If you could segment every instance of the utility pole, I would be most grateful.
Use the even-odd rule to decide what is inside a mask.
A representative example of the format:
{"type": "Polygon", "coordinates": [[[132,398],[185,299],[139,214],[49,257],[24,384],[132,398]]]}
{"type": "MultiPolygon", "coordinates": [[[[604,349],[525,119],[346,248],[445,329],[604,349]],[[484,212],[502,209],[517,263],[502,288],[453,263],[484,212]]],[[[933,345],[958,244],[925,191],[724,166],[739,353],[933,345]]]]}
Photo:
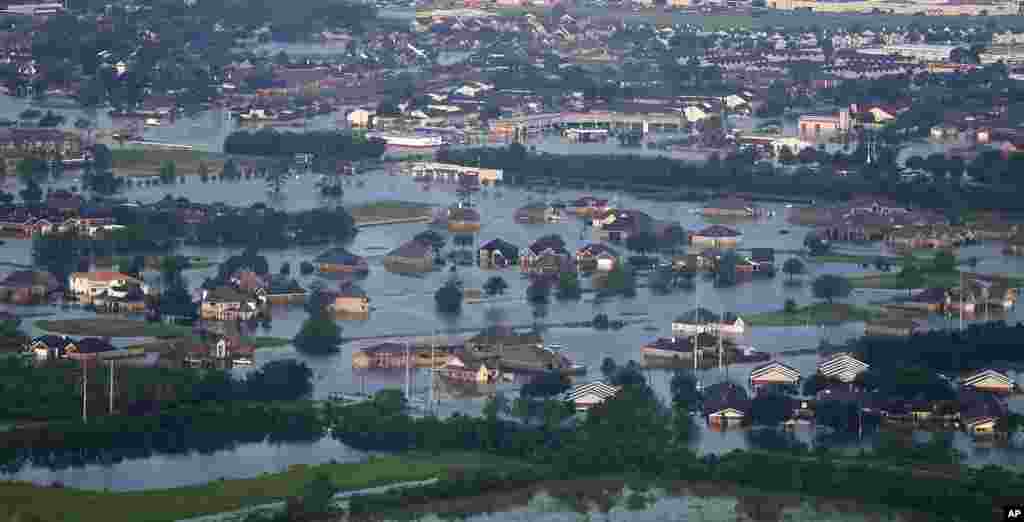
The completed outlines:
{"type": "Polygon", "coordinates": [[[410,394],[410,348],[408,342],[405,343],[406,351],[406,359],[405,394],[406,400],[411,403],[412,398],[410,394]]]}
{"type": "Polygon", "coordinates": [[[82,412],[83,422],[87,422],[87,396],[88,392],[87,387],[87,359],[82,359],[83,378],[82,385],[82,412]]]}
{"type": "Polygon", "coordinates": [[[114,410],[115,398],[115,361],[111,359],[110,363],[109,402],[109,414],[113,415],[114,410]]]}

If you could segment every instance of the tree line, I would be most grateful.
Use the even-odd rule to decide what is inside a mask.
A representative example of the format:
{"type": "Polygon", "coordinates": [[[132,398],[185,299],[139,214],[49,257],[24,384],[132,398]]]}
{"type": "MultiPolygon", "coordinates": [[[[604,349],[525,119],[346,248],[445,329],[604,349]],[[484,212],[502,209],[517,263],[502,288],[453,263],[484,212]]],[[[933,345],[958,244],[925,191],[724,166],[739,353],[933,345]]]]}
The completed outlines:
{"type": "Polygon", "coordinates": [[[225,139],[224,148],[225,153],[258,156],[292,156],[298,154],[314,154],[321,157],[352,161],[378,158],[385,152],[386,146],[382,140],[374,138],[366,138],[360,134],[336,131],[314,131],[301,133],[289,132],[279,132],[273,129],[262,129],[254,132],[240,131],[233,132],[225,139]]]}
{"type": "MultiPolygon", "coordinates": [[[[703,165],[668,158],[627,155],[561,155],[545,153],[530,153],[521,145],[513,144],[505,148],[443,149],[437,155],[438,161],[506,170],[506,177],[515,183],[525,183],[529,180],[545,179],[571,185],[603,184],[629,190],[681,189],[699,186],[725,192],[743,191],[835,200],[847,200],[859,194],[884,194],[899,201],[938,209],[959,210],[977,208],[1024,210],[1024,204],[1015,195],[1019,181],[1011,176],[994,173],[1011,172],[1020,162],[1020,155],[1012,154],[1005,158],[985,154],[967,166],[968,172],[993,172],[985,176],[997,184],[984,186],[961,186],[959,179],[922,184],[901,183],[895,176],[895,165],[866,168],[859,176],[836,177],[825,171],[816,173],[810,170],[794,175],[767,175],[759,171],[750,153],[741,153],[720,157],[714,155],[703,165]],[[631,175],[622,177],[623,171],[631,175]]],[[[863,155],[856,150],[850,157],[855,162],[863,155]]]]}

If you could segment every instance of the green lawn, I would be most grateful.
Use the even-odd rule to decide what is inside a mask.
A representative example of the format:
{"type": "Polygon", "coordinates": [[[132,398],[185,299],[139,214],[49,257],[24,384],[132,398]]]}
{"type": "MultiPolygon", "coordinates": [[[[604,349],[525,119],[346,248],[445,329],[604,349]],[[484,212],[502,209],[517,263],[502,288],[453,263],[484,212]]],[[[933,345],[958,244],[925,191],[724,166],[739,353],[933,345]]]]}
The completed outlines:
{"type": "MultiPolygon", "coordinates": [[[[59,334],[79,336],[112,337],[148,337],[171,338],[183,337],[193,335],[192,327],[111,317],[107,318],[59,320],[36,320],[35,326],[45,331],[59,334]]],[[[289,345],[292,340],[284,338],[264,336],[247,337],[245,340],[254,344],[256,348],[273,348],[289,345]]]]}
{"type": "Polygon", "coordinates": [[[819,303],[803,307],[799,307],[795,313],[787,313],[782,310],[760,313],[743,317],[744,321],[753,326],[796,326],[839,323],[853,321],[865,321],[873,319],[880,315],[880,310],[868,307],[862,307],[841,303],[819,303]]]}
{"type": "MultiPolygon", "coordinates": [[[[865,255],[843,254],[836,253],[814,256],[808,256],[803,259],[810,263],[844,263],[865,264],[874,265],[875,260],[881,256],[875,255],[865,255]]],[[[883,256],[884,260],[897,267],[901,259],[897,258],[883,256]]]]}
{"type": "Polygon", "coordinates": [[[160,323],[156,323],[111,317],[110,318],[58,320],[38,320],[34,322],[36,327],[49,332],[67,335],[107,337],[180,337],[192,334],[192,327],[160,323]]]}
{"type": "Polygon", "coordinates": [[[140,522],[169,522],[191,517],[236,510],[247,506],[271,503],[300,493],[305,484],[318,473],[327,473],[341,490],[353,490],[399,482],[429,479],[460,468],[505,467],[519,462],[475,453],[446,453],[435,456],[420,453],[372,458],[362,463],[294,466],[285,472],[264,475],[249,479],[224,480],[197,486],[136,492],[112,493],[40,487],[25,483],[0,482],[0,520],[41,520],[49,522],[140,522]]]}

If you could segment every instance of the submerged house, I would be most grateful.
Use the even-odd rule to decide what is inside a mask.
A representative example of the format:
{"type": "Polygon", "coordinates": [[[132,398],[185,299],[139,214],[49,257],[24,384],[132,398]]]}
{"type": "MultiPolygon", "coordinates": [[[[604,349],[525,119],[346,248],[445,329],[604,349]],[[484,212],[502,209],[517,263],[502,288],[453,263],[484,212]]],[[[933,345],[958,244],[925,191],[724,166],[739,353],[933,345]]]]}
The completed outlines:
{"type": "Polygon", "coordinates": [[[335,313],[364,315],[369,313],[370,300],[365,291],[357,285],[350,283],[340,285],[339,291],[328,293],[329,297],[328,310],[335,313]]]}
{"type": "Polygon", "coordinates": [[[498,357],[471,353],[465,351],[450,356],[445,364],[440,370],[441,374],[451,379],[460,381],[482,383],[489,383],[497,380],[500,375],[500,363],[498,357]]]}
{"type": "Polygon", "coordinates": [[[962,378],[959,382],[963,388],[982,392],[988,392],[1004,394],[1012,393],[1016,388],[1016,382],[1004,373],[993,369],[984,369],[972,373],[962,378]]]}
{"type": "Polygon", "coordinates": [[[307,293],[305,289],[299,284],[297,280],[288,276],[282,274],[278,274],[271,277],[264,287],[255,289],[255,294],[260,301],[271,304],[286,304],[301,303],[305,301],[307,293]]]}
{"type": "Polygon", "coordinates": [[[702,208],[701,212],[704,216],[725,217],[754,217],[759,213],[751,202],[735,197],[728,197],[710,201],[702,208]]]}
{"type": "Polygon", "coordinates": [[[857,375],[866,371],[869,367],[869,365],[857,359],[851,353],[837,353],[818,364],[818,371],[823,377],[838,379],[840,382],[849,383],[854,381],[857,375]]]}
{"type": "Polygon", "coordinates": [[[495,238],[483,244],[478,251],[478,263],[481,269],[499,269],[513,266],[518,263],[519,257],[519,247],[499,238],[495,238]]]}
{"type": "Polygon", "coordinates": [[[694,233],[691,237],[691,244],[698,246],[725,247],[733,247],[737,245],[743,236],[739,231],[723,225],[712,225],[694,233]]]}
{"type": "Polygon", "coordinates": [[[340,272],[345,273],[365,273],[369,271],[367,260],[360,256],[355,255],[341,247],[328,250],[313,260],[313,263],[319,272],[324,273],[340,272]]]}
{"type": "Polygon", "coordinates": [[[797,369],[777,361],[773,361],[760,365],[751,370],[749,380],[752,389],[757,390],[765,386],[783,385],[794,386],[798,386],[801,379],[801,373],[797,369]]]}
{"type": "Polygon", "coordinates": [[[591,196],[585,196],[568,203],[567,210],[579,216],[586,217],[590,217],[596,214],[607,212],[611,208],[607,199],[602,199],[591,196]]]}
{"type": "Polygon", "coordinates": [[[434,267],[434,251],[432,245],[426,242],[417,240],[412,240],[403,244],[386,255],[383,262],[386,269],[393,273],[423,273],[432,271],[434,267]]]}
{"type": "Polygon", "coordinates": [[[563,218],[561,209],[552,205],[543,203],[532,203],[518,209],[515,213],[514,218],[516,223],[533,224],[558,223],[563,218]]]}
{"type": "Polygon", "coordinates": [[[590,243],[576,250],[576,261],[580,270],[591,271],[589,270],[608,271],[613,271],[619,261],[620,257],[619,253],[613,249],[601,243],[590,243]]]}
{"type": "Polygon", "coordinates": [[[711,385],[702,390],[703,404],[703,412],[709,423],[720,426],[728,424],[744,422],[750,413],[751,400],[746,390],[742,387],[730,382],[723,382],[711,385]]]}
{"type": "Polygon", "coordinates": [[[75,345],[74,341],[66,336],[50,335],[45,335],[34,338],[27,344],[27,350],[35,355],[36,359],[42,361],[55,360],[63,358],[68,349],[75,345]]]}
{"type": "Polygon", "coordinates": [[[682,315],[673,320],[671,330],[675,333],[686,334],[690,335],[703,332],[721,332],[727,334],[742,334],[745,330],[745,322],[736,314],[728,312],[721,316],[705,308],[697,308],[682,315]]]}
{"type": "Polygon", "coordinates": [[[211,290],[204,290],[200,307],[200,317],[204,319],[225,321],[248,320],[257,316],[259,311],[258,303],[255,297],[245,294],[229,286],[222,286],[211,290]]]}
{"type": "Polygon", "coordinates": [[[912,319],[898,318],[884,318],[866,322],[865,327],[865,335],[874,336],[887,336],[908,337],[919,331],[920,327],[918,323],[912,319]]]}
{"type": "Polygon", "coordinates": [[[80,299],[86,302],[91,302],[94,297],[102,293],[108,293],[112,290],[119,289],[125,289],[131,286],[138,287],[145,294],[149,289],[141,280],[119,272],[105,271],[97,272],[76,272],[69,275],[69,290],[80,299]]]}
{"type": "Polygon", "coordinates": [[[647,214],[637,210],[609,210],[603,213],[595,214],[592,221],[593,229],[593,240],[598,241],[625,241],[630,237],[641,232],[652,231],[654,220],[647,214]]]}
{"type": "Polygon", "coordinates": [[[559,238],[550,236],[539,239],[521,252],[519,258],[521,271],[529,273],[559,273],[565,271],[572,271],[575,264],[571,255],[566,249],[563,241],[559,238]]]}
{"type": "Polygon", "coordinates": [[[621,387],[608,385],[601,381],[594,381],[577,385],[564,394],[565,400],[572,403],[577,412],[583,412],[614,397],[621,389],[621,387]]]}
{"type": "Polygon", "coordinates": [[[0,284],[0,299],[20,304],[26,304],[39,299],[44,299],[60,290],[61,285],[51,273],[43,271],[22,270],[10,273],[0,284]]]}

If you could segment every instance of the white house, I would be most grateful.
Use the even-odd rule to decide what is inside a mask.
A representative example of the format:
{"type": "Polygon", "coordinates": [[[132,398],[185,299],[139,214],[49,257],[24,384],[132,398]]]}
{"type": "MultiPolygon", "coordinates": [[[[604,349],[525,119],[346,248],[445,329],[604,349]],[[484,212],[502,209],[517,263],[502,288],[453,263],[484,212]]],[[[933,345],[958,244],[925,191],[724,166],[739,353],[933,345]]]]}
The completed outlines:
{"type": "Polygon", "coordinates": [[[357,109],[350,112],[346,117],[346,119],[350,126],[355,127],[368,127],[372,118],[375,114],[375,111],[371,111],[364,109],[357,109]]]}
{"type": "Polygon", "coordinates": [[[90,298],[103,292],[110,292],[117,288],[122,288],[132,285],[137,285],[145,293],[149,293],[149,288],[143,281],[119,272],[107,271],[97,272],[74,272],[69,277],[69,289],[76,295],[90,298]]]}
{"type": "Polygon", "coordinates": [[[699,107],[693,106],[689,106],[684,109],[683,113],[688,122],[695,122],[709,118],[706,111],[699,107]]]}
{"type": "Polygon", "coordinates": [[[869,365],[855,358],[850,353],[838,353],[827,359],[819,364],[818,369],[821,374],[826,377],[833,377],[847,383],[854,381],[856,376],[868,369],[869,365]]]}
{"type": "Polygon", "coordinates": [[[586,411],[595,405],[600,404],[617,394],[621,389],[621,387],[611,386],[599,381],[595,381],[589,383],[581,384],[574,387],[566,393],[565,397],[566,401],[574,403],[577,411],[586,411]]]}

